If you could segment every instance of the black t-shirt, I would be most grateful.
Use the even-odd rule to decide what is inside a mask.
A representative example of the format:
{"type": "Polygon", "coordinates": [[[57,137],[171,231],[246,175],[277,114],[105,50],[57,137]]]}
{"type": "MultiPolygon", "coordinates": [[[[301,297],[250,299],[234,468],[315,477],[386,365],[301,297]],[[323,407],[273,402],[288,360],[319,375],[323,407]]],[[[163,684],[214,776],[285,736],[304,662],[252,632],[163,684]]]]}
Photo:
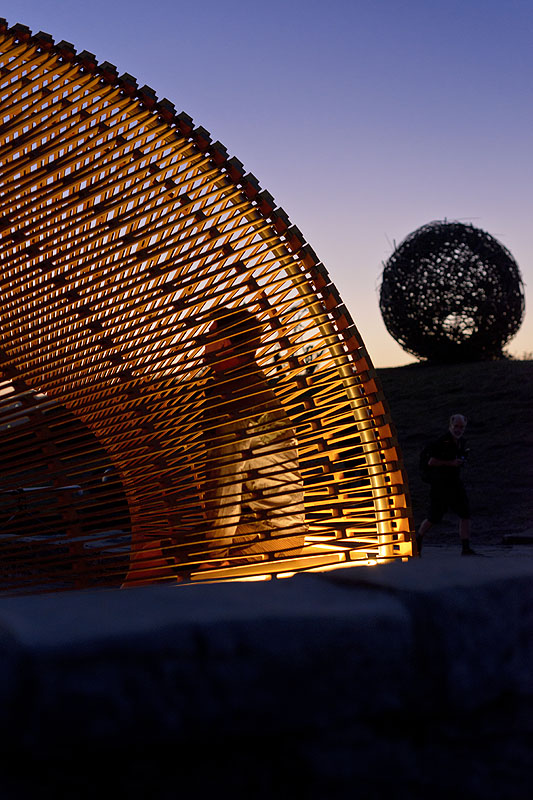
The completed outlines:
{"type": "MultiPolygon", "coordinates": [[[[455,440],[451,433],[447,432],[430,446],[429,456],[444,461],[452,461],[459,458],[466,458],[466,441],[462,436],[459,440],[455,440]]],[[[447,466],[433,466],[429,467],[430,482],[449,483],[460,481],[460,471],[461,467],[447,466]]]]}

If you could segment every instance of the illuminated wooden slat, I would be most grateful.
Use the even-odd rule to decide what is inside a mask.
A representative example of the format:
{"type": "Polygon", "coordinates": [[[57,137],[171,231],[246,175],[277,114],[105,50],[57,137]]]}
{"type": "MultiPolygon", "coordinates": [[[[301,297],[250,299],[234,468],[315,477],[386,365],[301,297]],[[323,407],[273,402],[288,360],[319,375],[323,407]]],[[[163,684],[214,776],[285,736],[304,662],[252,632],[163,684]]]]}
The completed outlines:
{"type": "MultiPolygon", "coordinates": [[[[2,304],[0,334],[0,368],[6,377],[4,404],[0,386],[0,428],[8,431],[0,471],[9,487],[36,478],[56,489],[36,504],[44,520],[61,520],[61,532],[42,541],[26,519],[18,534],[3,535],[0,502],[0,549],[9,565],[2,574],[6,591],[72,588],[82,585],[120,585],[127,571],[128,581],[247,579],[393,558],[411,555],[411,522],[399,452],[372,366],[359,336],[321,264],[282,211],[207,134],[145,91],[71,52],[66,59],[50,41],[44,50],[28,31],[16,27],[0,38],[0,103],[4,125],[0,135],[0,189],[3,214],[0,242],[2,304]],[[207,419],[205,337],[215,308],[246,308],[264,328],[256,359],[297,436],[307,527],[304,546],[298,556],[283,551],[283,536],[292,530],[288,489],[271,485],[270,498],[273,507],[260,535],[262,557],[244,565],[230,536],[224,536],[230,566],[199,571],[200,561],[212,558],[210,509],[218,509],[220,522],[240,497],[239,449],[248,445],[244,427],[232,434],[234,473],[227,477],[228,497],[222,502],[203,495],[216,446],[225,445],[224,403],[207,419]],[[70,510],[62,486],[77,482],[87,488],[70,510]],[[118,482],[107,487],[100,479],[112,467],[118,482]],[[104,530],[106,520],[120,525],[121,537],[104,530]]],[[[249,411],[241,415],[239,425],[252,424],[260,388],[239,392],[249,411]]],[[[270,475],[284,478],[292,462],[288,449],[270,475]]],[[[219,392],[233,386],[231,373],[217,384],[219,392]]]]}

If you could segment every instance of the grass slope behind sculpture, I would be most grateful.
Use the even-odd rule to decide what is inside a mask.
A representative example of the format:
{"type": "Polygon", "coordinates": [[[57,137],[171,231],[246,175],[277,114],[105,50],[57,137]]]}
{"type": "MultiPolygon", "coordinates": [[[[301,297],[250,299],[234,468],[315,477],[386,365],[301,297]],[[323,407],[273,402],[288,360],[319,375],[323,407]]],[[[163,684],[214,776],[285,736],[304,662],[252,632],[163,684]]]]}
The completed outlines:
{"type": "Polygon", "coordinates": [[[5,381],[0,394],[0,420],[10,432],[3,450],[2,487],[9,501],[32,485],[43,500],[0,517],[0,539],[8,562],[3,585],[12,591],[45,585],[56,588],[170,580],[201,580],[271,574],[407,556],[412,552],[410,516],[402,465],[390,419],[366,350],[322,263],[269,194],[207,132],[126,74],[120,78],[113,66],[19,25],[0,24],[0,197],[2,202],[0,364],[5,381]],[[215,345],[239,355],[216,376],[208,356],[215,345]],[[252,528],[245,552],[230,530],[245,519],[252,528]],[[234,314],[246,312],[248,321],[234,339],[227,328],[234,314]],[[31,565],[19,551],[32,548],[31,565]],[[213,548],[214,530],[222,534],[213,548]]]}
{"type": "Polygon", "coordinates": [[[380,295],[380,308],[387,330],[405,350],[425,360],[447,363],[494,359],[503,357],[503,347],[519,329],[524,314],[524,294],[518,266],[508,250],[489,234],[471,225],[446,221],[429,223],[410,234],[396,249],[384,266],[380,295]]]}

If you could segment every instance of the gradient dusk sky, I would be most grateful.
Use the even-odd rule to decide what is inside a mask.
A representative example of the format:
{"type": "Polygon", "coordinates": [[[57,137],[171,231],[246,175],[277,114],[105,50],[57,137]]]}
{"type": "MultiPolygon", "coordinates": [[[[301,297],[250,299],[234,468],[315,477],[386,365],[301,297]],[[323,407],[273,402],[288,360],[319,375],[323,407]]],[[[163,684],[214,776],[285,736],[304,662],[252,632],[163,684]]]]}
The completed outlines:
{"type": "Polygon", "coordinates": [[[0,0],[0,17],[52,34],[55,41],[65,40],[128,73],[191,116],[242,161],[285,210],[324,263],[352,315],[376,367],[395,366],[413,361],[386,332],[378,305],[382,263],[408,234],[432,220],[459,220],[484,229],[508,248],[519,265],[526,288],[526,318],[508,350],[518,356],[533,352],[533,203],[533,0],[217,0],[194,2],[161,0],[0,0]]]}

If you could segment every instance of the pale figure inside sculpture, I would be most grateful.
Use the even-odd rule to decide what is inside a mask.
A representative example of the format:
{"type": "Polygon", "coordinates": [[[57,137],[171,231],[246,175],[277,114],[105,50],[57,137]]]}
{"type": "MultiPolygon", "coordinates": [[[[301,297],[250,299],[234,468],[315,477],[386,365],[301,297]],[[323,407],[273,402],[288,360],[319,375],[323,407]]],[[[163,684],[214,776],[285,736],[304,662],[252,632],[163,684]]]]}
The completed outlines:
{"type": "Polygon", "coordinates": [[[265,374],[256,362],[256,352],[261,343],[262,327],[255,316],[244,309],[218,312],[208,330],[204,358],[209,374],[204,390],[204,440],[206,451],[206,468],[201,497],[207,524],[206,542],[208,557],[205,567],[226,565],[266,559],[267,552],[276,556],[297,555],[303,547],[306,530],[303,485],[298,456],[298,444],[294,429],[281,403],[269,385],[265,374]]]}

